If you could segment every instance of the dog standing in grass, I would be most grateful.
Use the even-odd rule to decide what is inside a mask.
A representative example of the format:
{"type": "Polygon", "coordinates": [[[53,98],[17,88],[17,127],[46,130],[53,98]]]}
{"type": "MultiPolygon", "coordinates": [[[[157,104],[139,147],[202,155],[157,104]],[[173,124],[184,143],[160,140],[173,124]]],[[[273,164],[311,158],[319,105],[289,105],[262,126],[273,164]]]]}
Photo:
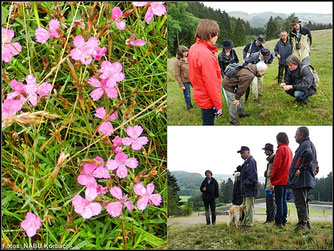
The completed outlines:
{"type": "Polygon", "coordinates": [[[230,208],[229,213],[228,226],[232,226],[231,225],[233,222],[238,228],[240,225],[242,216],[244,208],[243,209],[243,205],[234,205],[230,208]]]}

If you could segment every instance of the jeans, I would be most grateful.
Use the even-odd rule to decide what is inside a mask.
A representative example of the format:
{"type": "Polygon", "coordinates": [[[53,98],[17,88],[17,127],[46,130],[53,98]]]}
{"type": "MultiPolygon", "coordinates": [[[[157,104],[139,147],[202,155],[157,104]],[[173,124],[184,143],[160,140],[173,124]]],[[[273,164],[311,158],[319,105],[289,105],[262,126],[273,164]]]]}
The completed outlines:
{"type": "Polygon", "coordinates": [[[213,109],[203,109],[201,108],[202,121],[202,125],[214,125],[215,114],[214,113],[213,109]]]}
{"type": "Polygon", "coordinates": [[[308,195],[310,188],[302,188],[298,189],[293,189],[294,202],[297,210],[298,220],[298,224],[300,224],[304,225],[308,223],[310,219],[309,218],[309,204],[308,195]]]}
{"type": "Polygon", "coordinates": [[[266,218],[266,222],[271,222],[275,220],[276,212],[277,212],[277,208],[275,200],[275,193],[274,190],[272,195],[270,195],[266,193],[266,213],[267,217],[266,218]]]}
{"type": "Polygon", "coordinates": [[[278,84],[281,84],[282,82],[283,79],[283,83],[285,78],[285,77],[288,71],[288,67],[283,65],[279,65],[278,74],[278,84]],[[284,76],[283,78],[283,74],[284,72],[284,76]]]}
{"type": "Polygon", "coordinates": [[[210,215],[209,208],[210,206],[212,218],[211,221],[212,219],[212,224],[215,224],[216,220],[215,203],[215,199],[214,199],[210,201],[202,201],[204,202],[205,212],[206,220],[207,224],[210,224],[210,215]]]}
{"type": "Polygon", "coordinates": [[[283,185],[275,185],[274,188],[275,194],[275,198],[277,209],[277,211],[275,219],[275,223],[278,224],[285,224],[287,221],[287,187],[283,185]]]}
{"type": "Polygon", "coordinates": [[[296,98],[299,101],[303,101],[308,99],[308,95],[305,92],[296,90],[289,90],[285,92],[292,96],[296,98]]]}
{"type": "Polygon", "coordinates": [[[185,102],[187,106],[188,107],[192,107],[191,100],[191,88],[190,90],[191,83],[189,82],[184,82],[183,84],[186,89],[184,90],[183,91],[185,102]]]}
{"type": "Polygon", "coordinates": [[[254,222],[254,210],[255,196],[245,196],[247,197],[243,197],[243,201],[244,211],[245,214],[242,222],[241,225],[248,226],[253,226],[254,222]]]}

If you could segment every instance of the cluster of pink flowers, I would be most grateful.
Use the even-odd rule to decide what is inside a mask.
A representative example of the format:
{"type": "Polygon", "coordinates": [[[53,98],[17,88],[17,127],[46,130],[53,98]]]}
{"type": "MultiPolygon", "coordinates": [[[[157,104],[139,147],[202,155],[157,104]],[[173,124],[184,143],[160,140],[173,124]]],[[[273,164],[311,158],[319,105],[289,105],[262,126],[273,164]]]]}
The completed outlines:
{"type": "Polygon", "coordinates": [[[60,24],[59,21],[55,19],[51,19],[49,22],[49,30],[44,29],[46,28],[38,27],[35,31],[35,37],[37,42],[42,44],[48,41],[50,37],[57,38],[59,37],[58,31],[56,31],[60,28],[60,24]]]}
{"type": "Polygon", "coordinates": [[[18,55],[22,50],[22,49],[21,45],[17,42],[12,43],[11,41],[14,37],[14,31],[10,29],[6,30],[5,28],[2,28],[2,61],[7,62],[5,63],[11,62],[13,56],[18,55]]]}
{"type": "Polygon", "coordinates": [[[150,23],[154,16],[154,15],[161,16],[165,15],[167,11],[164,5],[163,6],[163,2],[132,2],[134,6],[138,7],[149,6],[146,13],[144,18],[146,23],[150,23]]]}
{"type": "Polygon", "coordinates": [[[89,163],[85,164],[77,180],[80,185],[86,186],[84,199],[81,195],[76,195],[72,201],[73,206],[76,213],[80,214],[83,218],[88,219],[94,216],[99,215],[104,207],[108,213],[113,217],[120,217],[123,207],[123,206],[132,212],[134,200],[138,197],[136,205],[138,210],[145,210],[148,204],[159,206],[162,200],[161,195],[157,193],[153,195],[154,187],[153,183],[149,184],[145,187],[143,183],[136,183],[133,188],[133,191],[137,196],[124,195],[121,187],[114,186],[109,189],[110,194],[117,200],[107,203],[100,204],[97,199],[102,196],[103,201],[110,200],[107,196],[106,198],[107,188],[97,183],[99,179],[110,179],[113,175],[123,179],[128,176],[128,168],[133,169],[138,168],[138,160],[125,154],[120,146],[122,144],[125,146],[131,146],[133,150],[140,150],[144,145],[148,143],[148,139],[144,136],[140,137],[143,129],[138,125],[133,127],[129,126],[126,131],[129,137],[121,138],[117,135],[113,141],[114,147],[118,147],[114,159],[109,159],[106,163],[101,157],[97,156],[89,163]]]}
{"type": "Polygon", "coordinates": [[[126,23],[122,20],[123,12],[120,8],[116,6],[112,10],[111,16],[112,18],[115,22],[116,26],[119,30],[124,30],[126,27],[126,23]]]}
{"type": "Polygon", "coordinates": [[[14,91],[7,94],[6,98],[2,104],[2,117],[6,117],[14,115],[22,109],[23,105],[26,101],[32,106],[36,106],[38,101],[37,98],[38,98],[37,93],[40,98],[46,96],[50,93],[52,89],[52,85],[48,82],[44,82],[38,86],[36,82],[36,78],[32,75],[28,75],[25,80],[26,84],[19,82],[16,80],[12,80],[10,83],[11,87],[14,91]]]}

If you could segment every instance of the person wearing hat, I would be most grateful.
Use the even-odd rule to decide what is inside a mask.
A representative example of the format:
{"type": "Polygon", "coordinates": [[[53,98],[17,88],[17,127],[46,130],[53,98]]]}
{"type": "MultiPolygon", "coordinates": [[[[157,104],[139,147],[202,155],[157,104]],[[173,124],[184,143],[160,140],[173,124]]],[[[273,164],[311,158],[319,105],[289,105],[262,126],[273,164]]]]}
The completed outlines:
{"type": "MultiPolygon", "coordinates": [[[[245,63],[250,63],[255,64],[259,62],[263,62],[268,65],[272,63],[274,58],[274,53],[270,51],[271,50],[265,48],[261,48],[258,52],[251,53],[249,57],[245,59],[245,63]]],[[[263,84],[263,76],[259,77],[254,77],[252,83],[252,95],[254,102],[259,103],[259,97],[263,84]]]]}
{"type": "Polygon", "coordinates": [[[278,74],[278,84],[282,84],[282,79],[284,82],[283,74],[284,72],[284,77],[285,77],[288,71],[288,67],[286,61],[286,59],[290,56],[292,52],[290,40],[286,31],[282,31],[280,34],[280,39],[276,44],[274,50],[275,55],[277,58],[279,63],[278,74]]]}
{"type": "Polygon", "coordinates": [[[263,76],[267,69],[267,65],[261,61],[256,64],[249,64],[243,67],[236,73],[234,77],[231,78],[226,76],[223,80],[223,87],[226,92],[227,97],[228,101],[229,111],[229,118],[230,124],[234,125],[238,125],[240,123],[236,119],[238,113],[240,118],[251,116],[245,112],[244,114],[243,96],[250,85],[254,78],[263,76]]]}
{"type": "Polygon", "coordinates": [[[243,60],[244,60],[250,56],[251,54],[259,51],[263,48],[263,44],[266,42],[264,38],[260,35],[256,37],[254,41],[249,43],[244,47],[243,52],[243,60]]]}
{"type": "Polygon", "coordinates": [[[290,41],[292,48],[292,54],[298,57],[302,64],[308,65],[310,62],[309,55],[310,57],[310,47],[312,43],[312,36],[310,30],[306,27],[302,27],[301,25],[301,21],[297,18],[299,17],[294,17],[291,24],[293,26],[293,30],[290,33],[290,41]]]}
{"type": "Polygon", "coordinates": [[[257,164],[255,160],[250,153],[249,147],[245,146],[241,146],[241,149],[236,152],[241,154],[240,155],[244,162],[242,165],[242,170],[240,180],[241,194],[243,197],[244,214],[245,213],[243,220],[241,223],[241,227],[245,227],[247,228],[253,226],[254,222],[254,209],[255,197],[258,192],[258,181],[257,168],[257,164]]]}
{"type": "Polygon", "coordinates": [[[180,44],[177,50],[176,60],[174,66],[174,70],[175,78],[177,81],[180,87],[183,91],[185,102],[188,110],[194,107],[192,106],[191,101],[191,83],[189,79],[188,60],[188,53],[189,49],[185,46],[180,44]]]}
{"type": "Polygon", "coordinates": [[[233,50],[234,45],[233,43],[227,40],[224,40],[222,43],[222,50],[220,54],[218,56],[218,60],[221,70],[221,74],[224,79],[224,72],[228,64],[233,63],[239,63],[239,60],[237,55],[234,49],[233,50]]]}
{"type": "Polygon", "coordinates": [[[272,172],[270,178],[272,185],[274,185],[275,200],[277,208],[277,211],[275,219],[275,225],[280,228],[286,224],[287,220],[287,183],[289,176],[289,168],[291,164],[292,160],[292,152],[288,145],[289,141],[287,134],[284,132],[279,132],[276,137],[278,147],[277,148],[275,157],[273,163],[272,172]]]}
{"type": "Polygon", "coordinates": [[[267,157],[266,160],[268,161],[267,165],[266,170],[264,173],[265,181],[265,186],[264,184],[265,189],[268,189],[269,191],[266,195],[266,219],[265,224],[268,223],[272,222],[275,220],[276,212],[276,205],[275,201],[274,188],[272,184],[271,183],[270,176],[272,172],[272,168],[274,159],[275,157],[274,148],[272,144],[271,143],[267,143],[263,149],[262,147],[262,149],[267,157]]]}

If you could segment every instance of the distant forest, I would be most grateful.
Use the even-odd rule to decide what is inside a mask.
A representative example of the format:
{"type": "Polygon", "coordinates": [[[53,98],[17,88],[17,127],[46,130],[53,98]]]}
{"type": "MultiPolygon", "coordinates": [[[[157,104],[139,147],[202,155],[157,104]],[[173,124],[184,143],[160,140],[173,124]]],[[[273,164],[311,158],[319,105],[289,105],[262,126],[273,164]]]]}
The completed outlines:
{"type": "MultiPolygon", "coordinates": [[[[220,34],[216,45],[221,45],[223,40],[229,40],[233,42],[236,47],[239,46],[245,45],[249,42],[254,40],[255,37],[261,34],[268,40],[279,38],[280,32],[284,30],[289,32],[292,28],[290,23],[295,14],[293,13],[285,19],[278,16],[274,18],[272,16],[263,28],[255,28],[250,26],[249,22],[241,19],[229,16],[225,11],[215,10],[213,8],[204,6],[202,3],[196,2],[168,2],[168,51],[169,57],[175,56],[177,47],[181,44],[190,47],[195,41],[195,34],[198,23],[202,19],[209,19],[216,20],[220,28],[220,34]]],[[[320,24],[309,21],[307,24],[303,24],[311,30],[331,29],[333,24],[320,24]]]]}

